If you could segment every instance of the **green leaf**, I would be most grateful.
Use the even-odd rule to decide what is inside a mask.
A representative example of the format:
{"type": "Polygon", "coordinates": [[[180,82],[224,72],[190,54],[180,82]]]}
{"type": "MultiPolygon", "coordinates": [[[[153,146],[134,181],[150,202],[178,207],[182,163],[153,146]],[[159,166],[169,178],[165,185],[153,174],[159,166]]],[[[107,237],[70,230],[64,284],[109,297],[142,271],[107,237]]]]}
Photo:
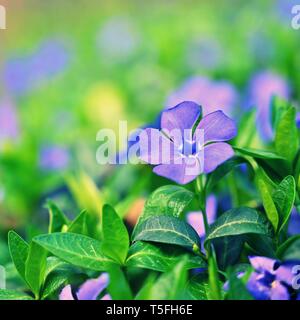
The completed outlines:
{"type": "Polygon", "coordinates": [[[129,237],[127,229],[122,220],[111,206],[105,204],[103,208],[102,236],[103,236],[102,249],[104,254],[112,258],[118,262],[122,264],[124,263],[127,256],[128,251],[129,247],[129,237]]]}
{"type": "Polygon", "coordinates": [[[282,260],[295,260],[299,261],[300,259],[300,235],[299,235],[294,238],[287,244],[286,243],[285,247],[280,249],[279,253],[282,260]]]}
{"type": "Polygon", "coordinates": [[[289,107],[281,116],[277,124],[275,134],[275,144],[276,152],[281,156],[287,159],[291,163],[292,163],[297,153],[299,144],[298,137],[298,132],[296,124],[296,109],[293,107],[289,107]]]}
{"type": "Polygon", "coordinates": [[[80,267],[94,270],[99,271],[106,271],[114,262],[112,259],[104,255],[101,249],[101,242],[83,235],[76,234],[70,233],[55,233],[47,235],[42,235],[34,238],[34,241],[43,247],[54,255],[67,262],[76,266],[80,267]]]}
{"type": "Polygon", "coordinates": [[[238,131],[243,133],[238,135],[237,136],[234,140],[234,144],[238,145],[240,147],[249,147],[257,138],[258,134],[256,126],[256,120],[257,112],[256,108],[254,108],[248,112],[243,113],[239,122],[238,131]]]}
{"type": "Polygon", "coordinates": [[[256,183],[262,199],[263,206],[265,210],[267,216],[273,227],[276,233],[279,223],[279,215],[277,211],[277,209],[272,197],[272,188],[266,175],[262,170],[263,169],[259,169],[257,170],[256,171],[256,183]]]}
{"type": "Polygon", "coordinates": [[[228,300],[253,300],[253,298],[251,294],[248,291],[245,285],[242,280],[238,278],[234,272],[230,272],[228,282],[229,280],[229,289],[227,297],[228,300]]]}
{"type": "Polygon", "coordinates": [[[293,176],[287,176],[287,177],[283,179],[277,188],[272,195],[275,204],[279,213],[280,223],[279,233],[281,231],[288,221],[294,204],[296,193],[296,185],[293,176]]]}
{"type": "Polygon", "coordinates": [[[83,172],[79,172],[79,173],[76,177],[72,176],[68,176],[66,179],[69,188],[75,200],[80,208],[86,208],[88,212],[102,220],[103,194],[98,190],[97,186],[91,178],[87,174],[83,172]]]}
{"type": "Polygon", "coordinates": [[[188,269],[203,268],[207,266],[203,258],[178,247],[173,246],[164,244],[156,245],[149,243],[138,241],[131,246],[129,250],[129,254],[126,263],[126,267],[135,267],[149,269],[162,272],[166,272],[171,269],[180,261],[187,256],[187,261],[185,267],[188,269]]]}
{"type": "Polygon", "coordinates": [[[246,234],[252,233],[256,234],[260,234],[272,237],[272,228],[267,219],[264,215],[251,208],[245,207],[238,208],[232,209],[222,214],[211,227],[206,239],[206,241],[226,236],[230,236],[246,234]]]}
{"type": "Polygon", "coordinates": [[[108,269],[109,275],[109,282],[108,291],[110,294],[113,300],[132,300],[133,296],[128,282],[122,270],[121,270],[119,266],[113,266],[108,269]]]}
{"type": "Polygon", "coordinates": [[[250,247],[254,250],[257,255],[271,257],[276,259],[276,255],[273,240],[272,238],[258,234],[249,234],[247,235],[246,236],[246,241],[250,247]]]}
{"type": "Polygon", "coordinates": [[[62,229],[64,225],[68,225],[69,223],[69,221],[62,211],[56,206],[56,204],[51,201],[48,201],[47,205],[49,210],[49,233],[60,232],[62,229]]]}
{"type": "Polygon", "coordinates": [[[68,228],[68,232],[73,233],[85,235],[88,235],[87,218],[87,212],[86,210],[82,210],[79,215],[73,220],[68,228]]]}
{"type": "Polygon", "coordinates": [[[152,288],[151,293],[148,300],[173,300],[184,299],[185,288],[187,283],[187,270],[185,264],[187,260],[184,259],[178,263],[170,272],[162,274],[155,283],[152,288]]]}
{"type": "Polygon", "coordinates": [[[243,164],[241,163],[245,163],[245,160],[241,157],[233,157],[227,161],[216,168],[208,177],[206,188],[208,194],[209,194],[213,187],[224,177],[237,166],[243,164]]]}
{"type": "Polygon", "coordinates": [[[8,239],[9,249],[11,257],[16,269],[22,278],[26,281],[25,272],[25,266],[29,250],[29,246],[16,232],[12,231],[11,230],[8,234],[8,239]]]}
{"type": "Polygon", "coordinates": [[[281,259],[285,252],[294,242],[300,240],[300,233],[298,236],[298,234],[289,238],[283,243],[282,243],[278,249],[277,248],[276,255],[277,255],[279,259],[281,259]]]}
{"type": "Polygon", "coordinates": [[[278,124],[278,123],[282,116],[284,112],[286,112],[289,107],[291,107],[290,103],[287,101],[277,96],[273,96],[272,98],[271,105],[271,120],[273,129],[275,130],[278,124]]]}
{"type": "Polygon", "coordinates": [[[46,260],[47,254],[46,250],[35,242],[31,242],[28,255],[26,262],[25,274],[26,280],[32,290],[37,298],[39,298],[39,293],[45,279],[46,264],[46,260]]]}
{"type": "Polygon", "coordinates": [[[199,237],[194,229],[187,223],[177,218],[172,217],[168,216],[156,216],[148,219],[140,225],[139,232],[135,235],[134,241],[149,241],[170,244],[176,245],[180,246],[185,247],[191,250],[199,250],[200,246],[200,241],[199,237]]]}
{"type": "Polygon", "coordinates": [[[140,226],[146,220],[151,217],[156,216],[162,215],[175,217],[179,217],[183,211],[191,201],[193,198],[194,194],[186,189],[180,186],[172,185],[167,185],[159,188],[152,193],[147,200],[143,211],[133,232],[133,237],[137,233],[140,226]]]}
{"type": "MultiPolygon", "coordinates": [[[[189,296],[189,299],[196,300],[213,300],[213,294],[208,281],[208,275],[205,273],[199,273],[199,274],[192,276],[188,282],[186,288],[186,290],[189,296]]],[[[222,288],[223,283],[220,282],[220,287],[222,288]]],[[[223,291],[221,293],[223,296],[223,291]]]]}
{"type": "Polygon", "coordinates": [[[226,270],[227,267],[233,265],[238,261],[245,241],[244,236],[226,236],[228,237],[224,237],[218,238],[213,240],[213,244],[215,249],[217,258],[218,266],[221,270],[226,270]]]}
{"type": "Polygon", "coordinates": [[[62,269],[68,266],[68,264],[60,259],[56,257],[52,256],[51,256],[47,258],[46,268],[45,273],[45,277],[46,279],[48,275],[54,271],[55,271],[58,269],[62,269]]]}
{"type": "Polygon", "coordinates": [[[150,298],[152,288],[156,280],[156,277],[154,273],[151,273],[148,277],[144,282],[142,287],[138,292],[135,297],[134,300],[146,300],[150,298]]]}
{"type": "Polygon", "coordinates": [[[45,299],[56,292],[63,286],[65,285],[68,279],[68,275],[67,275],[63,272],[55,272],[51,274],[50,274],[46,281],[45,282],[43,291],[42,296],[43,301],[45,299]]]}
{"type": "Polygon", "coordinates": [[[1,289],[0,290],[0,300],[33,300],[33,298],[29,296],[24,293],[15,290],[1,289]]]}
{"type": "Polygon", "coordinates": [[[243,155],[248,156],[255,158],[263,159],[278,160],[285,160],[285,157],[273,152],[266,150],[260,150],[249,148],[244,148],[234,147],[233,146],[234,150],[243,155]]]}

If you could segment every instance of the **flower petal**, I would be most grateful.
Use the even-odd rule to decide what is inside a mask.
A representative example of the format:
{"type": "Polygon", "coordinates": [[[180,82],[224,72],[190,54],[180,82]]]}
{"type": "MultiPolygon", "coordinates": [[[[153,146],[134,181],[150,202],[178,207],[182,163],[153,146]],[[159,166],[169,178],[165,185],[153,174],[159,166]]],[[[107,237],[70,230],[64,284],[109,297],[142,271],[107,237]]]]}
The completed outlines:
{"type": "Polygon", "coordinates": [[[271,292],[270,288],[263,280],[263,275],[257,272],[253,272],[250,277],[248,281],[246,286],[248,290],[255,299],[260,300],[269,300],[270,298],[271,292]]]}
{"type": "Polygon", "coordinates": [[[75,300],[73,296],[71,287],[72,286],[68,285],[64,287],[59,296],[59,300],[75,300]]]}
{"type": "Polygon", "coordinates": [[[200,163],[196,157],[192,157],[190,158],[182,158],[182,164],[164,164],[154,167],[153,172],[159,175],[174,181],[179,184],[186,184],[192,181],[193,180],[202,172],[200,163]]]}
{"type": "Polygon", "coordinates": [[[275,271],[275,275],[277,280],[279,280],[284,283],[290,286],[292,286],[296,275],[293,271],[294,267],[299,265],[300,263],[299,261],[295,262],[289,261],[290,262],[285,262],[280,265],[275,271]]]}
{"type": "Polygon", "coordinates": [[[108,286],[109,282],[109,277],[107,273],[103,273],[99,278],[87,280],[79,289],[77,293],[78,300],[96,300],[100,293],[108,286]]]}
{"type": "MultiPolygon", "coordinates": [[[[192,130],[194,125],[201,114],[201,109],[199,105],[193,102],[189,101],[184,101],[176,106],[163,112],[161,118],[161,129],[168,132],[172,132],[174,130],[179,129],[181,133],[181,137],[184,138],[184,130],[192,130]]],[[[180,143],[180,141],[177,141],[177,144],[180,143]]]]}
{"type": "Polygon", "coordinates": [[[288,228],[288,233],[290,236],[295,235],[296,235],[300,234],[300,215],[297,211],[296,208],[293,208],[290,218],[288,228]]]}
{"type": "Polygon", "coordinates": [[[175,156],[179,156],[179,152],[178,149],[171,140],[170,140],[163,134],[157,129],[147,128],[142,131],[139,135],[140,159],[150,164],[154,165],[166,163],[171,163],[175,156]]]}
{"type": "Polygon", "coordinates": [[[280,283],[280,281],[274,281],[272,284],[270,298],[272,300],[289,300],[290,296],[288,290],[285,286],[280,283]]]}
{"type": "Polygon", "coordinates": [[[237,128],[235,122],[224,114],[221,110],[213,112],[207,115],[202,119],[196,129],[204,130],[204,143],[206,144],[209,142],[227,141],[233,138],[237,135],[237,128]]]}
{"type": "Polygon", "coordinates": [[[263,272],[268,271],[266,272],[273,273],[274,271],[275,265],[277,262],[276,260],[269,258],[258,256],[251,256],[250,255],[249,260],[252,266],[255,270],[259,272],[263,272]]]}
{"type": "Polygon", "coordinates": [[[216,169],[219,165],[231,158],[233,155],[234,157],[234,152],[232,148],[229,144],[220,142],[221,143],[215,143],[205,146],[204,151],[204,173],[209,173],[216,169]]]}

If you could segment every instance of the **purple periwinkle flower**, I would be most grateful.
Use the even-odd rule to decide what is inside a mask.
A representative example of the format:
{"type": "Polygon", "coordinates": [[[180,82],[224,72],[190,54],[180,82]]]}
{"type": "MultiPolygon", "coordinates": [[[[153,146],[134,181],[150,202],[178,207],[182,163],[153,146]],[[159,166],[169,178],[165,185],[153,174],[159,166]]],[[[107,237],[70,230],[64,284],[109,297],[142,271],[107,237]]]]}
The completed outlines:
{"type": "MultiPolygon", "coordinates": [[[[67,285],[61,292],[59,296],[60,301],[61,300],[97,300],[98,296],[106,289],[109,283],[109,276],[107,273],[103,273],[96,279],[90,279],[83,283],[79,289],[78,290],[76,294],[72,292],[72,289],[70,285],[67,285]]],[[[111,300],[111,296],[109,294],[105,294],[101,299],[102,300],[111,300]]]]}
{"type": "MultiPolygon", "coordinates": [[[[199,237],[203,239],[205,236],[205,228],[201,211],[196,211],[194,212],[189,212],[187,215],[187,221],[195,230],[198,233],[199,237]]],[[[213,195],[209,195],[211,196],[207,197],[206,204],[206,211],[208,223],[211,224],[215,222],[217,215],[217,200],[215,196],[213,195]]]]}
{"type": "Polygon", "coordinates": [[[288,233],[290,236],[299,235],[300,233],[300,215],[297,211],[295,207],[294,207],[291,214],[288,226],[288,233]]]}
{"type": "Polygon", "coordinates": [[[237,105],[238,97],[237,91],[233,85],[226,81],[213,81],[207,78],[203,77],[192,77],[185,82],[181,87],[170,95],[166,103],[166,107],[170,107],[178,104],[183,101],[192,101],[202,106],[203,116],[218,110],[222,110],[225,114],[231,116],[234,112],[234,107],[237,105]]]}
{"type": "Polygon", "coordinates": [[[250,82],[249,90],[248,103],[249,106],[257,108],[257,122],[259,131],[262,137],[266,141],[272,140],[273,135],[273,131],[271,125],[271,119],[270,106],[272,98],[275,95],[285,99],[289,99],[290,95],[290,89],[285,79],[278,75],[272,72],[268,71],[263,71],[254,75],[250,82]]]}
{"type": "Polygon", "coordinates": [[[145,129],[140,135],[140,158],[147,163],[155,165],[153,172],[160,176],[167,178],[181,184],[187,184],[193,180],[202,173],[208,174],[214,170],[221,164],[233,156],[234,152],[231,146],[224,142],[233,138],[237,133],[237,129],[234,121],[229,118],[220,110],[206,115],[201,120],[196,127],[196,123],[201,115],[201,110],[200,106],[193,102],[185,101],[170,109],[163,111],[161,117],[161,130],[150,128],[145,129]]]}
{"type": "Polygon", "coordinates": [[[18,137],[19,133],[19,125],[16,108],[15,107],[10,100],[4,100],[0,102],[0,143],[5,140],[8,139],[15,139],[18,137]]]}
{"type": "Polygon", "coordinates": [[[49,145],[51,146],[46,146],[41,149],[39,156],[39,165],[41,169],[46,170],[62,170],[64,169],[68,166],[70,158],[68,150],[63,147],[54,145],[49,145]]]}
{"type": "Polygon", "coordinates": [[[25,56],[17,56],[12,58],[5,62],[4,67],[4,81],[8,91],[12,94],[19,96],[25,94],[38,87],[46,80],[52,78],[65,69],[70,59],[69,51],[65,42],[57,39],[50,39],[45,42],[41,43],[39,47],[32,53],[25,56]]]}
{"type": "Polygon", "coordinates": [[[279,261],[265,257],[253,256],[248,258],[254,270],[247,283],[247,287],[248,291],[252,294],[255,299],[262,300],[290,300],[290,294],[289,290],[292,286],[295,275],[293,271],[294,264],[290,262],[280,263],[279,261]]]}

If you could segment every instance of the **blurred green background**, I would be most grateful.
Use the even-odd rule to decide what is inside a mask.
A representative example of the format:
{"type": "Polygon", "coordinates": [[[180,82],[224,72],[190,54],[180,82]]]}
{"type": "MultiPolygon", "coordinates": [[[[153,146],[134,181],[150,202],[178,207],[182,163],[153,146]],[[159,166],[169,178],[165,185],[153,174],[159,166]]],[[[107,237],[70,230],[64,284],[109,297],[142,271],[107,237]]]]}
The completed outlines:
{"type": "MultiPolygon", "coordinates": [[[[54,199],[70,216],[84,206],[95,210],[105,201],[120,205],[125,216],[130,210],[139,211],[142,204],[142,196],[159,183],[154,176],[149,180],[151,169],[138,166],[99,166],[95,157],[99,144],[96,140],[96,132],[102,128],[118,129],[118,120],[127,120],[131,129],[153,122],[159,113],[166,107],[169,96],[191,78],[197,76],[208,81],[221,81],[231,86],[234,97],[235,114],[243,114],[250,105],[249,98],[253,90],[259,99],[264,93],[281,88],[282,81],[288,89],[289,98],[298,104],[300,92],[300,32],[291,28],[291,6],[298,1],[244,1],[240,0],[154,1],[38,0],[10,0],[0,2],[7,10],[7,30],[0,30],[0,220],[1,247],[6,240],[6,230],[19,227],[30,235],[44,227],[48,212],[43,208],[47,198],[54,199]],[[272,75],[261,86],[255,77],[260,74],[272,75]]],[[[216,93],[221,102],[227,93],[226,89],[223,98],[222,93],[216,93]]]]}

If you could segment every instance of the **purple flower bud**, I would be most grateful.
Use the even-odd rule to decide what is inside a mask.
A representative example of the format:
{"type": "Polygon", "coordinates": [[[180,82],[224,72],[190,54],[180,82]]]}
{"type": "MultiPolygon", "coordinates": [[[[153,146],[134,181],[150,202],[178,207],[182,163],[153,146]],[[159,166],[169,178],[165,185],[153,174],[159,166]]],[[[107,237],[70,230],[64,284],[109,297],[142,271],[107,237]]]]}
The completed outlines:
{"type": "Polygon", "coordinates": [[[8,91],[12,94],[17,96],[26,94],[32,90],[38,87],[47,80],[52,78],[64,70],[68,64],[70,59],[69,51],[65,42],[55,39],[51,39],[40,44],[36,51],[26,56],[17,56],[8,60],[4,64],[4,81],[8,91]]]}
{"type": "Polygon", "coordinates": [[[193,77],[188,80],[177,90],[171,94],[167,100],[166,105],[168,107],[176,105],[184,101],[192,101],[198,104],[202,107],[203,114],[206,115],[215,111],[219,110],[223,111],[227,115],[233,115],[234,111],[234,108],[237,104],[238,99],[238,95],[236,90],[234,86],[228,82],[224,81],[213,81],[207,78],[201,77],[193,77]]]}
{"type": "Polygon", "coordinates": [[[97,36],[97,46],[102,59],[104,57],[106,63],[123,61],[129,58],[136,50],[138,46],[139,42],[139,36],[134,26],[130,21],[123,17],[118,17],[107,21],[101,28],[97,36]]]}
{"type": "Polygon", "coordinates": [[[273,95],[276,95],[280,97],[285,99],[289,99],[290,95],[290,90],[288,84],[285,79],[278,75],[269,71],[265,71],[255,74],[250,82],[248,98],[248,106],[257,108],[257,120],[258,128],[263,139],[267,141],[272,139],[273,135],[273,131],[271,125],[271,118],[270,107],[273,95]]]}
{"type": "Polygon", "coordinates": [[[68,166],[70,158],[68,150],[64,148],[59,146],[52,145],[50,146],[46,146],[41,149],[39,156],[39,165],[41,169],[46,170],[62,170],[66,168],[68,166]]]}
{"type": "Polygon", "coordinates": [[[19,125],[17,116],[17,112],[14,105],[13,105],[11,101],[7,100],[2,100],[4,101],[0,101],[0,143],[5,140],[8,139],[15,139],[18,137],[19,133],[19,125]]]}
{"type": "MultiPolygon", "coordinates": [[[[83,283],[76,293],[76,300],[97,300],[98,296],[106,289],[109,283],[109,277],[107,273],[103,273],[96,279],[90,279],[83,283]]],[[[60,301],[61,300],[75,300],[74,295],[72,291],[72,289],[70,285],[66,285],[68,286],[64,287],[59,296],[60,301]]],[[[101,300],[111,300],[111,296],[107,294],[103,296],[101,300]]]]}

